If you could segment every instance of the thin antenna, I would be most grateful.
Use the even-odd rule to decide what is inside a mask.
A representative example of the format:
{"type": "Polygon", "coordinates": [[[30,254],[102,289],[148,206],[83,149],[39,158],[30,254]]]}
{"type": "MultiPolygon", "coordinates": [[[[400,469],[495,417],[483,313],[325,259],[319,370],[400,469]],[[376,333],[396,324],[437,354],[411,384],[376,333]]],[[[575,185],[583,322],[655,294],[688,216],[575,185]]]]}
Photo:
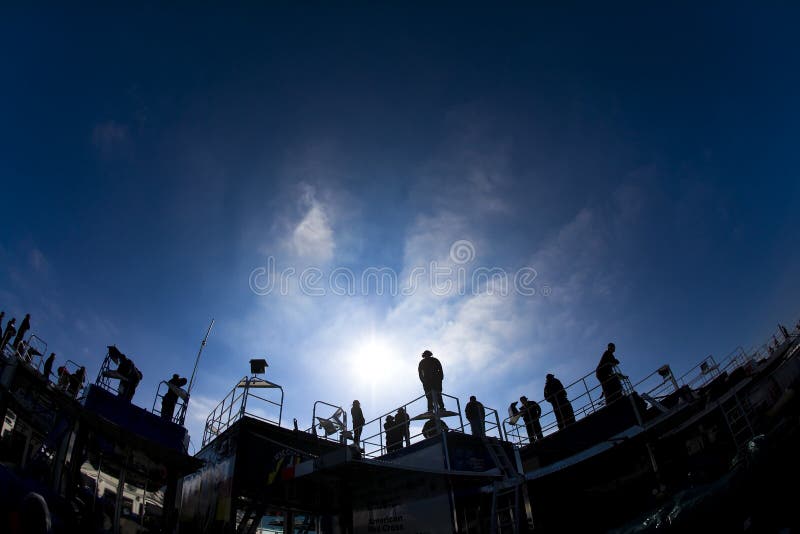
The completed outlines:
{"type": "Polygon", "coordinates": [[[194,379],[199,361],[203,350],[206,344],[208,337],[213,326],[215,321],[216,320],[212,319],[207,331],[201,343],[196,359],[194,367],[189,384],[188,388],[187,393],[190,394],[192,389],[194,379]]]}

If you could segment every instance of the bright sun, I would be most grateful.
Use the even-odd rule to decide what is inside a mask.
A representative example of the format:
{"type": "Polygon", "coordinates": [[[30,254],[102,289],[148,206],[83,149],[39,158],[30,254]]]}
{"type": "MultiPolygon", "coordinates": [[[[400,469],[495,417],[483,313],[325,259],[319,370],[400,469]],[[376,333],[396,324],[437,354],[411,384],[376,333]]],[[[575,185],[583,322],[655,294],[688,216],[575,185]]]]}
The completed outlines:
{"type": "Polygon", "coordinates": [[[378,336],[371,336],[362,340],[355,345],[351,355],[351,364],[354,376],[362,383],[372,385],[389,379],[394,371],[398,361],[397,352],[387,340],[378,336]]]}

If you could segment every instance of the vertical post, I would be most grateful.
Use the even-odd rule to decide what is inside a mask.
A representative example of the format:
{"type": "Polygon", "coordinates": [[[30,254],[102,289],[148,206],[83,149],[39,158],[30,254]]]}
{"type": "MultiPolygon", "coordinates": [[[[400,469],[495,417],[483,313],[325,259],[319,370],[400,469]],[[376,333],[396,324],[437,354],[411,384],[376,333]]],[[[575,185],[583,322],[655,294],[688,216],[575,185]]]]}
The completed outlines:
{"type": "Polygon", "coordinates": [[[194,380],[200,357],[205,346],[207,342],[208,337],[213,326],[215,321],[213,318],[203,339],[197,355],[193,371],[190,380],[187,391],[188,394],[190,394],[192,389],[194,380]]]}
{"type": "Polygon", "coordinates": [[[113,530],[114,534],[120,534],[120,525],[121,511],[123,500],[125,482],[128,460],[131,451],[126,451],[124,462],[121,467],[118,481],[114,515],[114,519],[113,530]]]}
{"type": "Polygon", "coordinates": [[[586,385],[585,377],[581,379],[581,380],[587,393],[587,395],[589,399],[591,407],[593,413],[595,410],[595,408],[591,394],[587,384],[586,385]]]}

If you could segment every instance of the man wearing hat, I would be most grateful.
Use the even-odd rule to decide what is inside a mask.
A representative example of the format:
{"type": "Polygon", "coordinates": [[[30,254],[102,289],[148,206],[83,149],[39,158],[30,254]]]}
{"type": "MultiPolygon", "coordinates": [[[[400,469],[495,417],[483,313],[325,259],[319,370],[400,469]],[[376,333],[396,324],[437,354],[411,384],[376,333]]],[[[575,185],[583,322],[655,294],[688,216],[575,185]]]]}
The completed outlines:
{"type": "Polygon", "coordinates": [[[437,410],[445,410],[442,393],[443,370],[439,360],[433,356],[431,351],[425,350],[422,354],[422,359],[419,364],[418,369],[419,377],[422,383],[427,400],[428,406],[428,412],[434,413],[434,400],[436,405],[437,410]]]}

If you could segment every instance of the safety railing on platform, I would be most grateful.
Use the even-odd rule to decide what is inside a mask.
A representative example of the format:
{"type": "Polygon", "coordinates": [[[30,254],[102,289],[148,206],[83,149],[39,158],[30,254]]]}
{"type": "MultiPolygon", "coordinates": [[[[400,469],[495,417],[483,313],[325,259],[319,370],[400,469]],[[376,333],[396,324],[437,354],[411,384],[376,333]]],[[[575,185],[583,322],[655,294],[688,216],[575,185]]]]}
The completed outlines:
{"type": "MultiPolygon", "coordinates": [[[[368,458],[375,458],[437,435],[441,430],[463,432],[464,422],[461,413],[460,402],[457,397],[441,393],[447,404],[454,400],[456,411],[451,412],[444,409],[438,418],[439,426],[437,430],[436,422],[437,418],[428,416],[426,396],[422,395],[403,405],[396,410],[388,412],[365,423],[362,427],[360,445],[364,456],[368,458]],[[409,417],[408,423],[388,424],[387,419],[388,415],[394,417],[401,407],[409,417]],[[458,425],[451,429],[446,422],[447,417],[457,417],[459,421],[458,425]],[[387,438],[387,431],[392,438],[392,432],[397,432],[398,436],[390,442],[387,438]],[[420,421],[426,421],[420,425],[420,421]],[[406,425],[406,429],[401,428],[406,425]]],[[[498,422],[494,428],[490,426],[490,430],[502,436],[498,422]]]]}
{"type": "Polygon", "coordinates": [[[244,416],[250,417],[280,426],[281,422],[284,392],[281,386],[255,376],[249,377],[245,375],[209,415],[206,422],[202,444],[204,446],[218,435],[223,432],[235,422],[244,416]],[[280,401],[272,400],[257,394],[252,390],[280,390],[280,401]],[[274,417],[277,410],[277,418],[274,417]]]}
{"type": "Polygon", "coordinates": [[[17,348],[16,353],[17,357],[37,369],[43,357],[47,350],[47,343],[36,335],[32,333],[28,338],[28,339],[21,342],[17,348]]]}
{"type": "Polygon", "coordinates": [[[151,411],[153,414],[158,415],[162,418],[182,426],[184,424],[186,412],[188,406],[189,398],[187,391],[167,381],[161,381],[158,387],[151,411]]]}
{"type": "Polygon", "coordinates": [[[312,426],[305,431],[329,441],[345,444],[348,439],[352,439],[352,433],[347,428],[347,415],[345,411],[342,407],[322,401],[316,401],[313,406],[312,413],[312,426]],[[322,417],[317,415],[319,405],[325,406],[334,410],[329,417],[322,417]],[[321,431],[319,434],[317,428],[321,431]]]}
{"type": "Polygon", "coordinates": [[[115,346],[108,346],[107,352],[97,376],[95,385],[115,395],[119,395],[119,381],[124,378],[115,370],[120,363],[119,354],[121,354],[115,346]]]}
{"type": "MultiPolygon", "coordinates": [[[[529,437],[522,406],[519,414],[511,414],[503,420],[503,429],[507,440],[522,446],[530,443],[537,438],[536,434],[540,432],[542,438],[571,425],[602,408],[607,404],[603,394],[602,385],[596,380],[595,371],[591,371],[568,385],[564,388],[568,400],[541,401],[537,402],[541,410],[537,429],[534,422],[536,418],[532,418],[531,431],[535,435],[529,437]],[[562,414],[560,423],[557,410],[562,414]],[[554,406],[548,411],[546,405],[554,406]],[[571,410],[572,417],[568,416],[571,410]]],[[[645,396],[661,397],[677,389],[674,379],[668,366],[663,366],[640,381],[635,389],[627,376],[622,374],[616,366],[612,369],[620,382],[621,390],[620,399],[625,398],[641,386],[648,384],[645,396]]]]}

